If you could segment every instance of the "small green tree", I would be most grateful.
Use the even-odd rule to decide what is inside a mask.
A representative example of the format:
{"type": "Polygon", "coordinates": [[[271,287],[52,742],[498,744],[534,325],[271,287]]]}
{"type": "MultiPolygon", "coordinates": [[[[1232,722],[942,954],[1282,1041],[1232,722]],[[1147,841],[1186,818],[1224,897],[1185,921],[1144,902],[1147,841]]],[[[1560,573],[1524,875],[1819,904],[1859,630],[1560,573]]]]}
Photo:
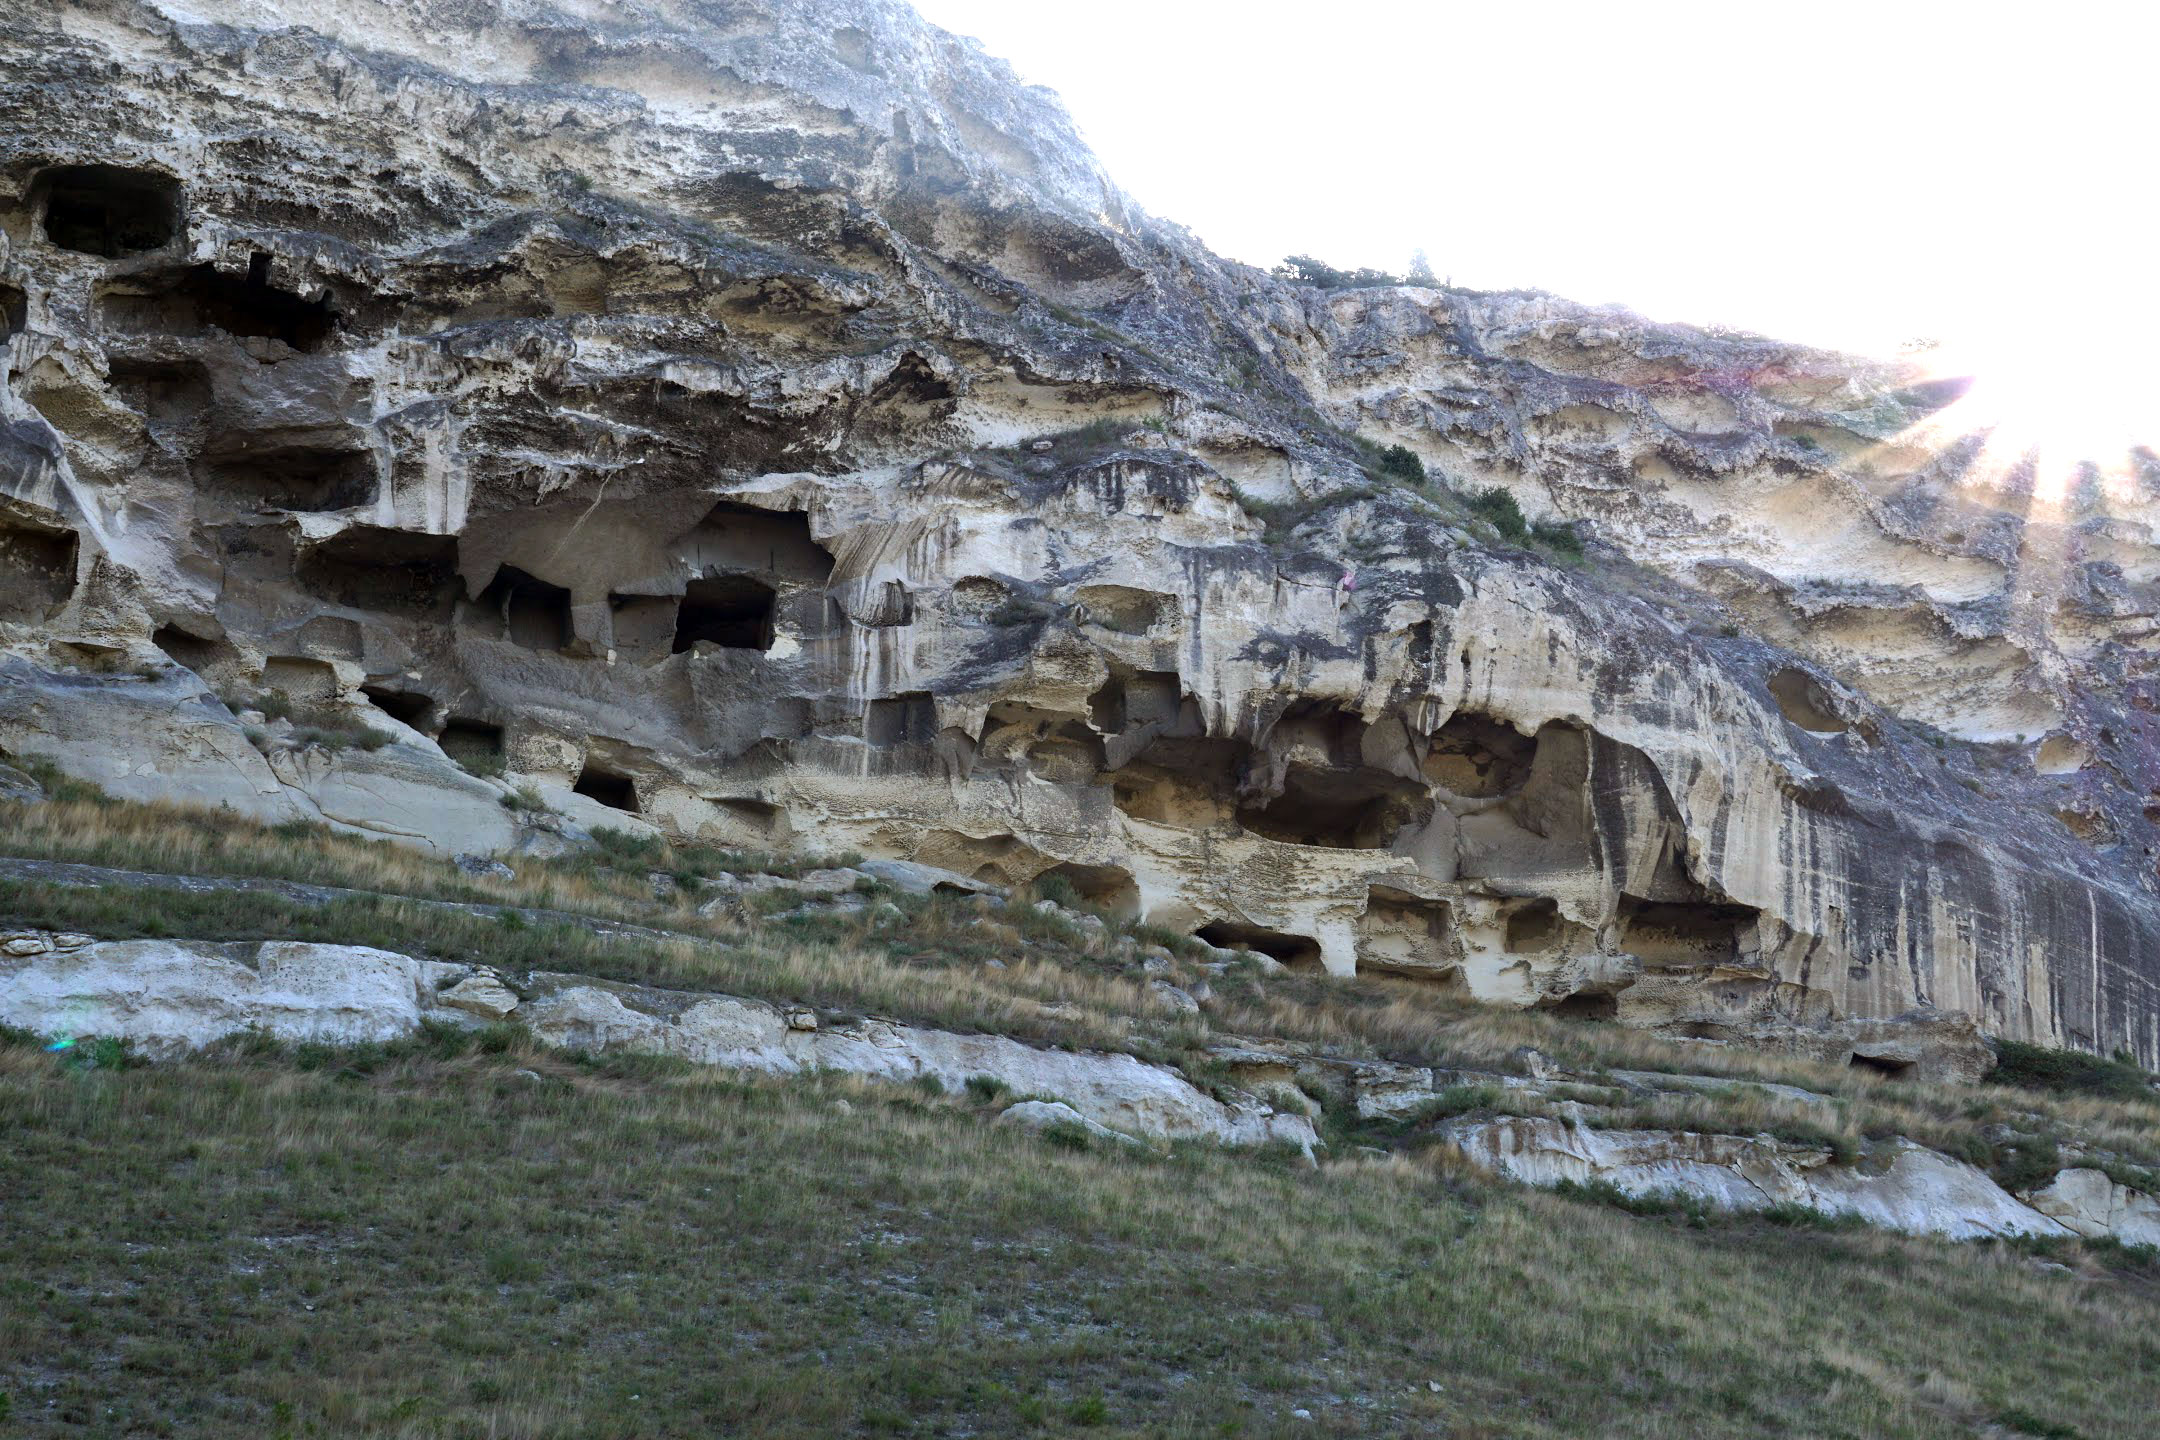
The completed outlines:
{"type": "Polygon", "coordinates": [[[1468,504],[1471,511],[1492,525],[1502,538],[1514,543],[1521,543],[1529,537],[1529,526],[1515,497],[1503,487],[1494,486],[1475,493],[1469,497],[1468,504]]]}
{"type": "Polygon", "coordinates": [[[1380,452],[1378,468],[1381,473],[1415,485],[1426,484],[1427,473],[1421,460],[1415,452],[1400,444],[1388,446],[1380,452]]]}

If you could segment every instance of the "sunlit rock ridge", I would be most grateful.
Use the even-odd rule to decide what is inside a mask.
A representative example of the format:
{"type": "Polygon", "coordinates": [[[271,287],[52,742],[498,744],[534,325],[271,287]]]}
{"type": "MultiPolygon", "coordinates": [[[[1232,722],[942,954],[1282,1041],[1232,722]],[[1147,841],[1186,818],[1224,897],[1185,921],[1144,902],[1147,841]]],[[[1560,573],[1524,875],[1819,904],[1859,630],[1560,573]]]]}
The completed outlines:
{"type": "Polygon", "coordinates": [[[2051,493],[1942,423],[1958,392],[1908,367],[1674,326],[1534,294],[1405,287],[1317,291],[1225,261],[1123,198],[1051,95],[896,3],[64,0],[0,17],[0,290],[8,369],[0,416],[0,750],[46,755],[117,794],[329,822],[456,854],[551,846],[602,824],[773,850],[861,850],[1015,884],[1054,870],[1106,906],[1340,974],[1386,972],[1483,997],[1902,1068],[1970,1069],[1977,1031],[2160,1060],[2160,919],[2154,889],[2153,474],[2051,493]],[[1581,561],[1502,539],[1460,497],[1495,486],[1589,539],[1581,561]],[[1406,485],[1350,437],[1415,451],[1435,483],[1406,485]]]}

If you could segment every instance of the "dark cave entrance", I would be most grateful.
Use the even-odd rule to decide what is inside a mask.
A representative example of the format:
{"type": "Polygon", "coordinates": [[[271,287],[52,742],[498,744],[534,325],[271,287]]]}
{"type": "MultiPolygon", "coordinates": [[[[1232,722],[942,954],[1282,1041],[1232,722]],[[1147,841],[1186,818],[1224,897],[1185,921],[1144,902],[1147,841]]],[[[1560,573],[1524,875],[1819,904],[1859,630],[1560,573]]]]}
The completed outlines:
{"type": "Polygon", "coordinates": [[[1324,969],[1320,944],[1310,937],[1277,932],[1239,922],[1217,921],[1201,927],[1195,937],[1220,949],[1245,948],[1266,955],[1291,968],[1317,971],[1324,969]]]}
{"type": "Polygon", "coordinates": [[[99,164],[54,168],[38,178],[45,200],[44,229],[49,241],[62,249],[109,258],[160,249],[173,242],[179,227],[179,185],[171,178],[153,173],[99,164]]]}
{"type": "Polygon", "coordinates": [[[640,813],[635,784],[631,777],[612,771],[588,761],[580,773],[573,787],[574,792],[610,808],[632,814],[640,813]]]}
{"type": "Polygon", "coordinates": [[[685,653],[702,640],[724,648],[768,651],[773,643],[776,592],[772,587],[748,576],[726,576],[690,582],[677,610],[672,653],[685,653]]]}

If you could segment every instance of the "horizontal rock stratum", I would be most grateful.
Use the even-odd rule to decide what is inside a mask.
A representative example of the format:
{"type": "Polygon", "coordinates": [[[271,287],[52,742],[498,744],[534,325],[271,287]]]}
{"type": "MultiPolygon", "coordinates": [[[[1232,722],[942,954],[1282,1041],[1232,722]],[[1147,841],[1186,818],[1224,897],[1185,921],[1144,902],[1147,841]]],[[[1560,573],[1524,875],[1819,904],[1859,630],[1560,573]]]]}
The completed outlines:
{"type": "Polygon", "coordinates": [[[408,1038],[426,1022],[464,1027],[512,1016],[543,1044],[574,1050],[662,1055],[735,1070],[784,1075],[820,1070],[894,1082],[930,1081],[955,1092],[980,1077],[1020,1096],[1047,1096],[1093,1125],[1149,1140],[1201,1139],[1236,1145],[1288,1144],[1310,1154],[1316,1140],[1311,1120],[1239,1092],[1222,1101],[1202,1093],[1175,1071],[1122,1054],[1086,1054],[1032,1047],[1001,1036],[956,1034],[872,1017],[824,1027],[811,1011],[719,994],[665,991],[572,975],[540,974],[525,979],[526,999],[491,971],[360,946],[283,942],[140,941],[62,944],[37,936],[0,957],[0,1023],[66,1042],[92,1036],[125,1039],[149,1057],[173,1058],[236,1036],[258,1035],[279,1043],[351,1045],[408,1038]]]}
{"type": "Polygon", "coordinates": [[[0,750],[50,758],[128,799],[182,798],[380,835],[449,855],[570,846],[596,825],[779,851],[859,851],[1010,885],[1054,874],[1109,909],[1337,974],[1387,972],[1478,996],[1924,1073],[1971,1073],[1983,1032],[2160,1061],[2160,910],[2154,899],[2153,483],[2053,500],[1981,472],[1946,388],[1910,370],[1526,295],[1398,286],[1323,293],[1224,261],[1122,197],[1049,95],[892,2],[797,0],[761,5],[65,0],[0,16],[0,324],[0,750]],[[1582,561],[1509,543],[1459,498],[1490,485],[1591,539],[1582,561]],[[1443,484],[1412,485],[1370,446],[1403,445],[1443,484]]]}

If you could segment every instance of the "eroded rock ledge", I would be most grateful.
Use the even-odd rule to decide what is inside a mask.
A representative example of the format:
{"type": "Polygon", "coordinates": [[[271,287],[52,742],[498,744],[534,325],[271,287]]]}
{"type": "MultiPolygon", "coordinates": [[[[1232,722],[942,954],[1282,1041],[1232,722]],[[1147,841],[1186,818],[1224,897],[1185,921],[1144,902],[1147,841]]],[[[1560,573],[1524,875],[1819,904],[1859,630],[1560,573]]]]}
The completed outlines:
{"type": "Polygon", "coordinates": [[[428,1021],[464,1024],[513,1018],[543,1043],[565,1049],[675,1056],[699,1064],[770,1074],[825,1070],[900,1083],[930,1079],[955,1092],[984,1076],[1015,1095],[1055,1101],[1095,1125],[1148,1140],[1197,1139],[1235,1145],[1287,1143],[1309,1154],[1317,1140],[1310,1119],[1247,1095],[1211,1099],[1172,1070],[1125,1055],[1042,1050],[1001,1036],[957,1034],[870,1017],[824,1017],[809,1009],[709,993],[671,991],[543,972],[512,982],[484,968],[421,959],[366,947],[291,942],[95,941],[83,935],[17,935],[0,955],[0,1022],[43,1035],[122,1037],[152,1056],[176,1056],[249,1031],[290,1043],[354,1044],[402,1039],[428,1021]]]}
{"type": "MultiPolygon", "coordinates": [[[[1544,1093],[1568,1083],[1479,1071],[1445,1072],[1232,1042],[1216,1047],[1231,1073],[1274,1099],[1239,1089],[1208,1096],[1174,1071],[1127,1055],[1044,1050],[996,1035],[969,1035],[704,992],[672,991],[544,972],[517,977],[365,947],[287,942],[97,941],[86,935],[19,932],[0,942],[0,1023],[48,1036],[124,1038],[149,1056],[174,1058],[250,1032],[288,1043],[358,1044],[402,1039],[429,1022],[467,1026],[512,1019],[543,1044],[569,1050],[673,1056],[697,1064],[780,1076],[823,1070],[902,1084],[933,1080],[948,1091],[987,1081],[1019,1099],[1000,1118],[1035,1127],[1072,1124],[1104,1138],[1291,1145],[1311,1156],[1318,1141],[1307,1102],[1292,1084],[1298,1064],[1323,1066],[1364,1117],[1413,1116],[1437,1097],[1433,1082],[1544,1093]]],[[[1566,1099],[1567,1116],[1511,1115],[1440,1123],[1431,1133],[1460,1162],[1519,1183],[1601,1183],[1625,1194],[1742,1212],[1794,1206],[1909,1233],[1953,1238],[2069,1234],[2160,1246],[2160,1202],[2091,1168],[2069,1167],[2020,1199],[1974,1166],[1901,1139],[1872,1144],[1856,1161],[1842,1161],[1827,1147],[1758,1136],[1608,1128],[1580,1100],[1566,1099]]],[[[1762,1089],[1828,1106],[1828,1098],[1755,1082],[1617,1072],[1622,1085],[1762,1089]]]]}

